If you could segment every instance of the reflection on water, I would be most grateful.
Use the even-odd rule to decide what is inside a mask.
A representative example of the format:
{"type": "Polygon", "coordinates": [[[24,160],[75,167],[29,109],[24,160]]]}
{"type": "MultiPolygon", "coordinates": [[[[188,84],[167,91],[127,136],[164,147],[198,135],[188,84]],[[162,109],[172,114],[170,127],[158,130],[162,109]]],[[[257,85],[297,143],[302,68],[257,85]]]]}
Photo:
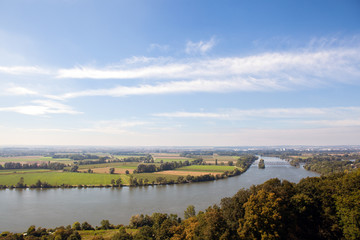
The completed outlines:
{"type": "Polygon", "coordinates": [[[28,189],[0,190],[0,232],[6,230],[16,232],[25,231],[31,225],[46,227],[53,227],[71,224],[76,221],[82,222],[87,221],[93,225],[100,225],[101,220],[106,219],[115,224],[128,224],[131,216],[139,213],[148,214],[155,212],[175,213],[182,217],[184,211],[188,205],[194,205],[197,211],[206,209],[209,205],[219,204],[221,198],[232,196],[241,188],[248,188],[254,184],[260,184],[271,178],[285,179],[293,182],[297,182],[306,177],[318,176],[318,174],[290,166],[287,162],[278,158],[268,157],[262,157],[265,161],[266,169],[258,169],[256,161],[243,175],[216,181],[190,184],[138,187],[134,188],[124,187],[119,189],[103,188],[61,189],[28,189]]]}

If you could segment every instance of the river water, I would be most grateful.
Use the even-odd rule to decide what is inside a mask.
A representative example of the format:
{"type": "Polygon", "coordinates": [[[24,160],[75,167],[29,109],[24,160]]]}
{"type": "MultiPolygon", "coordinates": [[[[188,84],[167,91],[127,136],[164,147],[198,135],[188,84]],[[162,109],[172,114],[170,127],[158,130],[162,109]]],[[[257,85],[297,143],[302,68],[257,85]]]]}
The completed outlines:
{"type": "Polygon", "coordinates": [[[275,157],[262,157],[265,161],[266,169],[257,169],[258,160],[242,175],[220,180],[200,183],[159,186],[136,187],[132,188],[124,187],[119,189],[105,188],[70,189],[50,189],[0,190],[0,232],[4,231],[21,232],[26,231],[30,224],[47,228],[71,224],[76,221],[81,223],[87,220],[92,226],[100,225],[101,220],[106,219],[115,224],[128,224],[131,216],[142,213],[149,214],[155,212],[174,213],[181,217],[188,205],[194,205],[196,211],[205,210],[208,206],[220,203],[221,198],[233,196],[240,188],[248,188],[252,185],[260,184],[271,178],[285,179],[294,182],[299,182],[302,178],[320,176],[316,173],[307,171],[302,168],[297,168],[290,165],[285,161],[275,157]]]}

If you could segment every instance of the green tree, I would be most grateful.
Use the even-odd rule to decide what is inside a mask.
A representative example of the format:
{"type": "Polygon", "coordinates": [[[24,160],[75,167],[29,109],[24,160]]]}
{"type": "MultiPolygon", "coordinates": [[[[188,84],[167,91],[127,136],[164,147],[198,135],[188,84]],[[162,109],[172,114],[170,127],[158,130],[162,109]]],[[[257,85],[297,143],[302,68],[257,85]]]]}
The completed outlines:
{"type": "Polygon", "coordinates": [[[121,178],[118,178],[116,181],[116,185],[120,187],[122,185],[122,181],[121,178]]]}
{"type": "Polygon", "coordinates": [[[104,230],[111,229],[112,227],[109,221],[110,220],[103,220],[100,222],[101,226],[100,228],[104,230]]]}
{"type": "Polygon", "coordinates": [[[83,224],[82,222],[81,229],[84,230],[94,230],[94,229],[89,223],[85,222],[83,224]]]}
{"type": "Polygon", "coordinates": [[[19,181],[16,185],[17,188],[23,188],[27,186],[24,184],[24,179],[22,176],[19,181]]]}
{"type": "Polygon", "coordinates": [[[187,219],[191,217],[194,217],[196,214],[194,205],[189,205],[185,211],[184,212],[184,218],[187,219]]]}
{"type": "Polygon", "coordinates": [[[70,170],[72,172],[78,172],[78,170],[79,166],[77,165],[73,165],[70,170]]]}
{"type": "Polygon", "coordinates": [[[238,233],[241,239],[280,239],[280,234],[282,226],[280,210],[280,203],[281,199],[276,197],[274,193],[266,191],[262,189],[255,194],[251,195],[248,201],[244,204],[245,210],[245,215],[243,219],[240,219],[239,224],[238,233]]]}
{"type": "Polygon", "coordinates": [[[131,240],[133,239],[132,235],[128,234],[125,229],[126,228],[122,227],[119,230],[119,232],[112,236],[111,240],[131,240]]]}
{"type": "Polygon", "coordinates": [[[72,226],[72,229],[77,230],[81,230],[81,226],[79,222],[74,222],[72,226]]]}

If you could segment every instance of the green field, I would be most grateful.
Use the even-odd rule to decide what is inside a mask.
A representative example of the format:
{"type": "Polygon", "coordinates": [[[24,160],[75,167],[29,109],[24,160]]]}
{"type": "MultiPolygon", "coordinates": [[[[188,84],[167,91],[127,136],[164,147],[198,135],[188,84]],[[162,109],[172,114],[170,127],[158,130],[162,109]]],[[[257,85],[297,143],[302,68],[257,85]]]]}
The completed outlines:
{"type": "Polygon", "coordinates": [[[38,173],[45,172],[49,172],[52,170],[46,169],[7,169],[5,170],[0,170],[0,175],[4,174],[4,175],[8,174],[12,174],[17,173],[15,174],[24,173],[38,173]]]}
{"type": "Polygon", "coordinates": [[[115,174],[112,175],[108,174],[93,174],[83,173],[63,172],[59,172],[51,171],[53,172],[35,173],[18,173],[14,174],[0,175],[0,185],[16,185],[19,181],[22,176],[26,185],[30,185],[35,184],[39,180],[43,182],[46,182],[52,185],[59,185],[63,184],[76,185],[80,184],[85,185],[98,185],[102,184],[103,185],[110,184],[112,179],[116,180],[120,177],[122,180],[123,184],[128,184],[129,176],[123,174],[119,175],[115,174]]]}
{"type": "Polygon", "coordinates": [[[210,165],[190,165],[192,166],[187,166],[175,169],[181,171],[188,171],[213,172],[219,172],[232,171],[236,168],[233,166],[228,166],[210,165]]]}
{"type": "Polygon", "coordinates": [[[57,158],[38,156],[20,156],[18,157],[0,157],[0,162],[4,163],[7,162],[36,162],[41,161],[46,162],[50,161],[55,162],[60,162],[67,163],[65,162],[71,163],[74,161],[68,158],[57,158]]]}
{"type": "Polygon", "coordinates": [[[168,158],[156,158],[156,160],[153,160],[158,163],[162,161],[165,162],[171,162],[176,161],[178,162],[183,161],[181,162],[187,161],[191,161],[194,159],[186,158],[188,159],[184,159],[168,158]]]}
{"type": "Polygon", "coordinates": [[[86,169],[99,168],[112,167],[121,168],[132,169],[136,169],[139,163],[135,162],[117,162],[113,163],[107,163],[99,164],[83,165],[79,165],[79,169],[86,169]]]}
{"type": "Polygon", "coordinates": [[[146,177],[149,181],[150,184],[152,181],[156,182],[156,178],[161,177],[163,177],[167,179],[168,180],[177,180],[180,175],[176,175],[160,174],[145,173],[142,173],[138,174],[132,174],[132,176],[138,179],[143,178],[141,179],[146,179],[146,177]]]}

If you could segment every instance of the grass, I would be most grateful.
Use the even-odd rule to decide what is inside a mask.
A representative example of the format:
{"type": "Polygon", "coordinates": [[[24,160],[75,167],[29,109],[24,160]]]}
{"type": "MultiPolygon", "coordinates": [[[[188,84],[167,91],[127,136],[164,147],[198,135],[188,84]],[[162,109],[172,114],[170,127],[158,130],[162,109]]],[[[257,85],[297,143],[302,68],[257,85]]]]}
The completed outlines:
{"type": "Polygon", "coordinates": [[[97,164],[83,165],[79,165],[79,169],[86,169],[99,168],[112,167],[121,168],[132,169],[136,169],[139,163],[135,162],[117,162],[113,163],[109,163],[97,164]]]}
{"type": "Polygon", "coordinates": [[[156,178],[161,177],[166,178],[168,180],[177,180],[180,175],[176,175],[160,174],[144,173],[141,173],[137,174],[132,174],[133,177],[139,179],[141,178],[145,180],[147,178],[149,181],[150,184],[152,181],[156,182],[156,178]]]}
{"type": "Polygon", "coordinates": [[[0,175],[5,174],[5,175],[8,174],[12,174],[17,173],[15,174],[22,173],[38,173],[45,172],[49,172],[52,170],[44,169],[7,169],[5,170],[0,170],[0,175]]]}
{"type": "Polygon", "coordinates": [[[156,160],[153,160],[158,163],[162,161],[165,162],[181,161],[183,161],[183,162],[187,160],[187,161],[191,161],[194,159],[187,158],[189,159],[184,159],[168,158],[156,158],[156,160]]]}
{"type": "MultiPolygon", "coordinates": [[[[78,231],[81,236],[81,239],[84,240],[91,240],[96,236],[100,236],[104,238],[106,240],[110,240],[112,236],[118,232],[120,230],[118,229],[112,229],[108,230],[84,230],[78,231]]],[[[133,235],[139,230],[137,229],[126,229],[126,232],[133,235]]]]}
{"type": "Polygon", "coordinates": [[[18,157],[0,157],[0,162],[4,162],[2,163],[9,162],[36,162],[40,161],[47,162],[49,161],[54,162],[73,162],[71,159],[67,158],[56,158],[40,156],[22,156],[18,157]]]}
{"type": "Polygon", "coordinates": [[[148,156],[145,154],[143,155],[111,155],[115,158],[122,159],[133,157],[136,158],[148,156]]]}
{"type": "Polygon", "coordinates": [[[181,171],[196,171],[213,172],[219,172],[232,171],[236,168],[233,166],[228,166],[210,165],[190,165],[192,166],[187,166],[175,169],[181,171]]]}
{"type": "Polygon", "coordinates": [[[26,185],[30,185],[35,184],[39,180],[43,182],[46,182],[52,185],[59,185],[63,184],[76,185],[80,184],[85,185],[98,185],[102,184],[103,185],[110,184],[112,179],[116,180],[120,177],[124,185],[129,183],[129,175],[120,174],[122,175],[114,174],[113,175],[107,174],[95,174],[81,173],[63,172],[59,172],[51,171],[53,172],[33,173],[32,172],[26,173],[18,173],[3,175],[5,174],[0,174],[0,185],[16,185],[19,181],[22,176],[26,185]]]}

